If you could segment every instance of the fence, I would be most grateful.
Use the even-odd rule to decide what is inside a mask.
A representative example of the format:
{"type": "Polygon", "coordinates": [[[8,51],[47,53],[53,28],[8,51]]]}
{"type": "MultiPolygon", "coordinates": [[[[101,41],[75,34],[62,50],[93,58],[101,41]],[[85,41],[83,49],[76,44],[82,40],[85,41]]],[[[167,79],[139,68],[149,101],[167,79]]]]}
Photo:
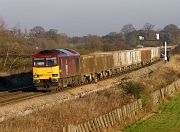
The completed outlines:
{"type": "Polygon", "coordinates": [[[180,79],[176,81],[164,88],[157,90],[156,91],[152,93],[152,96],[153,106],[157,106],[164,101],[164,99],[168,96],[170,96],[174,94],[175,92],[176,94],[176,92],[180,87],[180,79]]]}
{"type": "Polygon", "coordinates": [[[142,108],[142,103],[141,99],[138,100],[132,103],[125,105],[121,108],[116,109],[108,113],[93,119],[81,124],[75,125],[68,125],[68,126],[63,128],[63,132],[85,132],[100,131],[101,129],[111,127],[117,123],[122,122],[128,118],[134,118],[138,111],[139,112],[142,108]]]}
{"type": "MultiPolygon", "coordinates": [[[[102,129],[111,127],[116,124],[124,121],[128,118],[134,118],[137,113],[141,110],[142,110],[142,103],[141,99],[138,100],[132,103],[125,105],[121,108],[116,109],[108,113],[93,119],[81,124],[75,125],[68,125],[68,126],[63,128],[63,132],[94,132],[101,131],[102,129]]],[[[152,93],[152,100],[153,106],[157,106],[161,103],[162,103],[164,99],[168,96],[173,95],[179,88],[180,90],[180,79],[179,79],[166,87],[155,91],[155,92],[152,93]]]]}

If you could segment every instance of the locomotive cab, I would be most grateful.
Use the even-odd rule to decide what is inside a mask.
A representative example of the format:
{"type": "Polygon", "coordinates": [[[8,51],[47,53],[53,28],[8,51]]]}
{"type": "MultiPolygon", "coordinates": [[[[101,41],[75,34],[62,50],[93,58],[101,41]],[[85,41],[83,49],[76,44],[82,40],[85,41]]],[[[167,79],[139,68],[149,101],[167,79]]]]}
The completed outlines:
{"type": "Polygon", "coordinates": [[[47,57],[34,57],[33,60],[33,82],[36,86],[37,84],[39,85],[43,85],[48,82],[50,84],[56,83],[58,82],[58,78],[60,78],[60,74],[59,71],[60,65],[58,65],[58,60],[56,56],[51,56],[47,57]]]}

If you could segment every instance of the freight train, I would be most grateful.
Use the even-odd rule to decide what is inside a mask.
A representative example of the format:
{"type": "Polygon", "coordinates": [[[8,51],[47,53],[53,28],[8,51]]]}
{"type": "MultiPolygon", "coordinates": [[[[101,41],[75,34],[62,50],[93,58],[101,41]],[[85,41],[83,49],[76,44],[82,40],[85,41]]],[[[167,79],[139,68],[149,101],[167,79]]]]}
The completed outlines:
{"type": "Polygon", "coordinates": [[[160,47],[146,47],[148,48],[143,48],[131,50],[126,50],[107,52],[102,52],[94,53],[86,55],[81,55],[77,52],[73,50],[69,49],[59,49],[47,50],[41,51],[33,56],[33,83],[35,87],[39,90],[51,90],[55,88],[57,90],[61,90],[66,87],[79,85],[97,81],[114,75],[123,73],[132,70],[137,69],[150,64],[160,59],[160,47]],[[55,85],[57,87],[51,87],[55,85]]]}

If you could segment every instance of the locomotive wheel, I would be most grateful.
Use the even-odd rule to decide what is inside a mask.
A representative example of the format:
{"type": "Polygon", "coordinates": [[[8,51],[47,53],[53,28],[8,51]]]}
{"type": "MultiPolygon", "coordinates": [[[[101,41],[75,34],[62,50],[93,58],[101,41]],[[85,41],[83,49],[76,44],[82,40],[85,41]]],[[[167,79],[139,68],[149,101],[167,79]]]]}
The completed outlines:
{"type": "Polygon", "coordinates": [[[44,87],[46,92],[48,91],[50,86],[49,81],[46,80],[44,83],[44,87]]]}
{"type": "Polygon", "coordinates": [[[58,90],[61,91],[63,90],[63,80],[61,79],[59,79],[58,84],[58,90]]]}

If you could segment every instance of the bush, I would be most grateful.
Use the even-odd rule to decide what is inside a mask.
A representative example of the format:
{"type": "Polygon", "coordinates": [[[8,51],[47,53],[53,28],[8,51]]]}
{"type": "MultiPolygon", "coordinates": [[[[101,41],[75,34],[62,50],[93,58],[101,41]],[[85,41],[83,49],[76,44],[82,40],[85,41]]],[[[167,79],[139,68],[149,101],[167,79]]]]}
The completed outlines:
{"type": "Polygon", "coordinates": [[[134,97],[138,99],[141,98],[141,92],[142,94],[144,90],[144,86],[142,84],[133,82],[134,81],[130,81],[128,82],[124,82],[120,84],[121,87],[125,93],[126,94],[134,97]]]}
{"type": "Polygon", "coordinates": [[[145,86],[140,83],[131,81],[127,81],[129,82],[122,82],[119,87],[123,90],[123,92],[127,95],[133,96],[135,98],[140,99],[141,97],[142,101],[142,104],[144,108],[148,108],[151,107],[151,98],[149,93],[145,88],[145,86]]]}
{"type": "Polygon", "coordinates": [[[180,78],[180,71],[177,75],[178,78],[180,78]]]}

